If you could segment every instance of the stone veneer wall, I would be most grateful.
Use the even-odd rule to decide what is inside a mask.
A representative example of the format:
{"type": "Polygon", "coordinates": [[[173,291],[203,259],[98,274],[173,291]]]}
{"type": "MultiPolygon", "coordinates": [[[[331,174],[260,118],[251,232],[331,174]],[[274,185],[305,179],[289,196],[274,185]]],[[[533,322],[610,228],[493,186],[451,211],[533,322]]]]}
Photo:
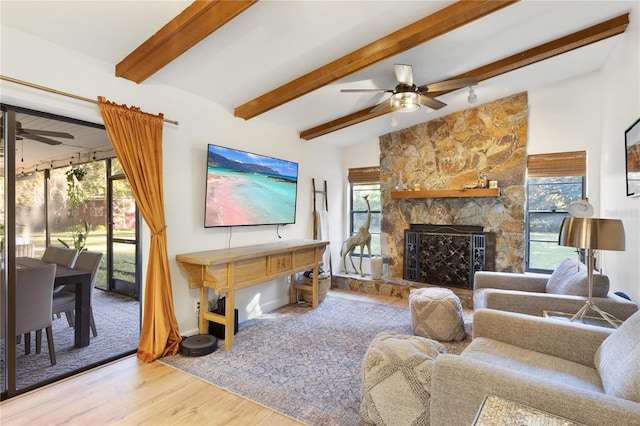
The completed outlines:
{"type": "Polygon", "coordinates": [[[526,92],[501,99],[392,133],[380,137],[380,171],[382,194],[382,212],[381,249],[383,256],[390,257],[390,275],[403,277],[404,231],[413,223],[445,225],[479,225],[496,234],[496,271],[524,272],[525,189],[526,149],[528,130],[528,98],[526,92]],[[394,199],[390,195],[401,179],[408,190],[417,182],[423,190],[442,189],[459,189],[477,185],[478,178],[483,175],[498,182],[501,195],[497,197],[394,199]]]}

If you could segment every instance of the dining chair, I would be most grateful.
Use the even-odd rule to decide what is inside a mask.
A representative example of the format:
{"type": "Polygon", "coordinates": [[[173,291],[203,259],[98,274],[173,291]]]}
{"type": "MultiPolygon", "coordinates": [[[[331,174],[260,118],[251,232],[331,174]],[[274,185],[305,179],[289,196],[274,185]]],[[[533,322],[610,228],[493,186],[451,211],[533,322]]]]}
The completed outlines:
{"type": "MultiPolygon", "coordinates": [[[[76,249],[69,248],[56,246],[47,246],[42,256],[41,260],[47,263],[54,263],[60,266],[67,267],[69,268],[73,266],[78,253],[76,249]]],[[[62,289],[61,285],[54,288],[54,292],[60,291],[62,289]]]]}
{"type": "MultiPolygon", "coordinates": [[[[73,312],[75,308],[76,290],[75,285],[64,285],[60,291],[54,292],[53,296],[52,311],[53,315],[58,315],[64,312],[70,327],[75,327],[75,324],[73,312]]],[[[89,272],[91,273],[91,290],[90,295],[92,295],[103,254],[99,252],[83,251],[78,254],[74,264],[73,269],[89,272]]],[[[93,314],[92,307],[90,302],[89,311],[90,309],[90,325],[93,336],[97,337],[97,331],[93,314]]]]}
{"type": "Polygon", "coordinates": [[[48,246],[45,250],[42,257],[42,261],[49,263],[54,263],[59,266],[68,267],[72,267],[76,258],[78,253],[76,249],[63,247],[53,246],[48,246]]]}
{"type": "MultiPolygon", "coordinates": [[[[55,352],[52,328],[52,307],[53,287],[57,265],[53,263],[39,267],[17,269],[16,274],[16,298],[15,302],[16,322],[16,327],[15,331],[17,336],[24,335],[25,355],[29,354],[31,341],[30,336],[31,331],[36,331],[36,354],[41,353],[42,329],[46,331],[50,361],[52,366],[56,364],[55,352]]],[[[4,306],[3,295],[0,291],[0,306],[4,306]]],[[[4,327],[0,327],[0,337],[4,337],[4,327]]]]}

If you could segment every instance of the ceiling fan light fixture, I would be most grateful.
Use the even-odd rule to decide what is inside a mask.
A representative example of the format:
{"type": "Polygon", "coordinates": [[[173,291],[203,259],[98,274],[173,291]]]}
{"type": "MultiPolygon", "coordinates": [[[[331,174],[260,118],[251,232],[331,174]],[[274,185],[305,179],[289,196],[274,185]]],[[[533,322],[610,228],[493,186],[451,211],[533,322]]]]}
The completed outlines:
{"type": "Polygon", "coordinates": [[[393,111],[404,112],[412,112],[418,110],[420,106],[419,101],[419,94],[416,92],[401,92],[393,94],[390,100],[391,108],[393,111]]]}
{"type": "Polygon", "coordinates": [[[475,103],[477,100],[477,96],[474,91],[472,86],[469,88],[468,101],[470,103],[475,103]]]}

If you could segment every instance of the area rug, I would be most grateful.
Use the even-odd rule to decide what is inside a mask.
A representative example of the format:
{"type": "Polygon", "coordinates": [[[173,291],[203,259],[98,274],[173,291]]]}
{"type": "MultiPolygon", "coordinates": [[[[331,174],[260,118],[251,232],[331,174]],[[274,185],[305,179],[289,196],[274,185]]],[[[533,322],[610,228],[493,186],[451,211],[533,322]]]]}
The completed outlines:
{"type": "MultiPolygon", "coordinates": [[[[387,330],[411,335],[409,307],[399,307],[342,298],[329,293],[316,310],[306,305],[288,305],[240,324],[233,348],[227,351],[223,350],[223,341],[219,342],[221,348],[209,355],[198,357],[170,356],[160,359],[166,364],[309,425],[355,425],[359,423],[361,368],[366,350],[377,333],[387,330]]],[[[470,341],[469,336],[465,341],[448,344],[451,353],[459,353],[470,341]]]]}

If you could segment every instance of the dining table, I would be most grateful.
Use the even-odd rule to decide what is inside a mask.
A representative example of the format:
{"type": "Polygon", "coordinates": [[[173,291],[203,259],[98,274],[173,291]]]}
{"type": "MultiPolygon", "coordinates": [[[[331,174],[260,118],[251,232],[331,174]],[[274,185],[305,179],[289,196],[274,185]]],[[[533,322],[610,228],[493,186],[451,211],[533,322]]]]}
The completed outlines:
{"type": "MultiPolygon", "coordinates": [[[[91,301],[91,273],[86,271],[71,268],[58,265],[56,271],[54,282],[55,287],[66,285],[75,285],[75,327],[74,346],[79,347],[85,347],[89,345],[90,341],[90,315],[91,311],[90,307],[91,301]]],[[[16,266],[19,268],[30,268],[42,266],[48,264],[40,259],[28,257],[16,257],[16,266]]]]}

